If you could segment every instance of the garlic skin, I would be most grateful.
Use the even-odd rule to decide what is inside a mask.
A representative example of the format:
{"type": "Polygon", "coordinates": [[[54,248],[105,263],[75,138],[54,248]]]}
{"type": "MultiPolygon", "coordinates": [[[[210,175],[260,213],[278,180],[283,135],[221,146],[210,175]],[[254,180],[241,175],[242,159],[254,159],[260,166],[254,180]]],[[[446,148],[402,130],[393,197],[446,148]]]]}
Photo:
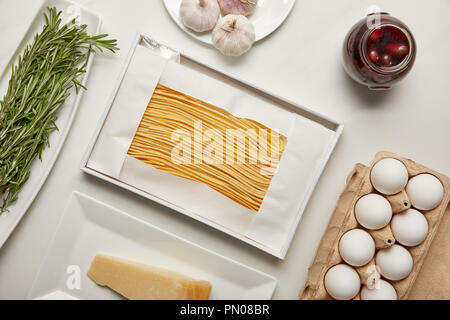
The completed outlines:
{"type": "Polygon", "coordinates": [[[182,0],[180,7],[180,18],[183,23],[186,27],[191,29],[197,32],[204,32],[212,30],[216,24],[219,18],[220,14],[220,8],[218,4],[217,0],[182,0]]]}
{"type": "Polygon", "coordinates": [[[256,9],[258,1],[259,0],[218,0],[221,10],[224,15],[232,14],[248,16],[252,14],[256,9]]]}
{"type": "Polygon", "coordinates": [[[255,30],[253,25],[244,15],[227,15],[219,20],[212,33],[212,41],[214,45],[220,52],[226,56],[239,56],[250,50],[250,49],[255,41],[255,30]]]}

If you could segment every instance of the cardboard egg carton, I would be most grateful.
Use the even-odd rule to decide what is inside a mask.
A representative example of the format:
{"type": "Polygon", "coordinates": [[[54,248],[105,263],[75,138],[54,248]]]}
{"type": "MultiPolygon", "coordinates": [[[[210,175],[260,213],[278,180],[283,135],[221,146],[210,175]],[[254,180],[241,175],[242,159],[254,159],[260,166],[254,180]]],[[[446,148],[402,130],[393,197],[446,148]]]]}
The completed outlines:
{"type": "MultiPolygon", "coordinates": [[[[405,247],[411,254],[414,263],[411,273],[405,279],[398,281],[386,280],[392,284],[397,291],[398,299],[408,299],[420,272],[441,223],[446,212],[450,210],[450,179],[446,176],[413,161],[392,153],[383,151],[377,153],[370,167],[357,163],[348,177],[346,186],[339,198],[329,223],[320,243],[308,272],[305,283],[299,294],[299,299],[307,300],[314,299],[333,299],[328,294],[324,285],[324,278],[329,268],[340,263],[345,263],[340,256],[338,247],[341,236],[346,232],[355,228],[360,228],[369,232],[374,239],[377,250],[389,247],[395,244],[395,239],[390,228],[390,224],[379,230],[365,230],[357,221],[354,212],[355,203],[363,196],[370,193],[378,193],[373,187],[370,180],[370,172],[375,163],[384,158],[393,158],[402,161],[407,169],[410,178],[419,174],[426,173],[432,174],[440,180],[444,187],[444,197],[439,206],[432,210],[425,211],[421,210],[428,222],[429,230],[426,239],[420,244],[414,247],[405,247]]],[[[435,260],[425,264],[427,275],[419,277],[420,290],[414,290],[413,298],[417,299],[433,297],[431,285],[439,286],[441,275],[433,275],[433,268],[438,260],[437,270],[450,268],[442,259],[449,259],[449,252],[442,257],[430,257],[426,260],[435,260]]],[[[385,197],[390,203],[395,214],[410,208],[411,204],[404,189],[397,194],[385,197]]],[[[375,258],[364,266],[354,268],[360,276],[362,285],[375,280],[380,277],[375,268],[375,258]]],[[[442,243],[441,247],[433,246],[433,252],[438,255],[442,255],[442,246],[449,248],[448,243],[442,243]]],[[[450,287],[444,288],[440,287],[441,295],[433,298],[443,298],[450,294],[450,287]]],[[[439,238],[446,238],[442,231],[439,238]]],[[[442,276],[448,279],[448,272],[442,276]]],[[[353,299],[360,299],[359,294],[353,299]]],[[[446,285],[450,285],[449,280],[446,285]]]]}

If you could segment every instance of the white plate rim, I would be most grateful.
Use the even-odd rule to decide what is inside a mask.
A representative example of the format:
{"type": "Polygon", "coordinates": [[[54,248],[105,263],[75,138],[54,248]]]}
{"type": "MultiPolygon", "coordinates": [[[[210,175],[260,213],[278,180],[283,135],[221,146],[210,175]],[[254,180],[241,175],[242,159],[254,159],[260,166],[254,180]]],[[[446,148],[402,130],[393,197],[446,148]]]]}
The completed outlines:
{"type": "MultiPolygon", "coordinates": [[[[163,229],[148,222],[138,218],[111,205],[94,198],[79,191],[73,191],[69,198],[65,207],[60,217],[56,228],[52,236],[38,270],[35,276],[29,291],[28,290],[27,299],[29,300],[38,298],[33,294],[37,289],[38,280],[41,274],[44,270],[45,263],[51,258],[51,250],[56,240],[59,230],[62,225],[64,218],[72,204],[77,199],[83,199],[94,203],[118,214],[134,222],[142,225],[148,228],[164,234],[173,238],[177,241],[183,242],[187,245],[205,252],[209,255],[215,256],[230,263],[237,265],[252,272],[264,277],[272,282],[272,283],[268,290],[268,295],[267,299],[271,299],[279,280],[273,276],[240,262],[214,251],[201,246],[195,243],[181,237],[173,233],[163,229]]],[[[57,287],[55,290],[59,290],[57,287]]]]}
{"type": "MultiPolygon", "coordinates": [[[[13,205],[19,205],[22,201],[21,210],[10,214],[17,215],[17,217],[6,232],[0,233],[0,249],[1,249],[28,210],[45,182],[53,167],[61,151],[71,127],[80,104],[82,95],[84,90],[80,90],[76,96],[75,100],[72,106],[72,110],[67,120],[66,126],[62,128],[60,127],[51,134],[59,135],[58,144],[46,148],[43,152],[44,153],[52,154],[46,163],[42,162],[42,166],[46,167],[42,170],[40,179],[36,182],[36,186],[30,196],[25,199],[20,197],[20,192],[18,198],[13,205]]],[[[19,45],[16,49],[3,70],[0,70],[0,78],[6,76],[7,71],[15,61],[19,54],[21,54],[18,49],[21,48],[28,37],[30,37],[31,28],[35,21],[43,11],[49,4],[61,2],[70,5],[77,6],[97,19],[98,25],[94,35],[99,34],[102,22],[101,18],[96,14],[69,0],[47,0],[42,2],[34,18],[33,18],[21,40],[19,45]]],[[[86,67],[86,71],[81,82],[84,85],[86,85],[95,53],[91,53],[88,59],[88,63],[86,67]]],[[[33,163],[40,160],[34,159],[33,163]]]]}
{"type": "MultiPolygon", "coordinates": [[[[167,12],[178,27],[190,36],[198,41],[212,46],[213,44],[211,40],[208,40],[200,36],[186,27],[184,25],[179,19],[176,13],[170,10],[168,2],[174,0],[163,0],[163,2],[167,12]]],[[[282,18],[277,21],[272,27],[270,31],[264,33],[256,38],[254,42],[257,42],[264,39],[277,30],[284,22],[290,14],[295,4],[296,0],[289,0],[289,6],[282,18]]]]}

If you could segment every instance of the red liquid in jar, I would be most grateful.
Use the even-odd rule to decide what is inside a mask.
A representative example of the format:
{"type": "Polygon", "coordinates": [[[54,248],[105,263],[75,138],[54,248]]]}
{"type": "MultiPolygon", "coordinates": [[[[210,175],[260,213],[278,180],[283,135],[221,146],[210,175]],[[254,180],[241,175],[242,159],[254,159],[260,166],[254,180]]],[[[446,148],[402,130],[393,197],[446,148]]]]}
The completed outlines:
{"type": "Polygon", "coordinates": [[[350,30],[345,38],[342,53],[344,69],[351,78],[357,82],[371,89],[378,90],[388,89],[407,75],[414,63],[416,54],[416,44],[411,32],[403,22],[385,12],[374,14],[370,14],[356,23],[350,30]]]}
{"type": "Polygon", "coordinates": [[[365,49],[369,61],[378,67],[387,68],[396,66],[403,62],[409,53],[409,44],[407,36],[397,27],[386,25],[388,26],[382,26],[375,29],[371,32],[367,40],[367,44],[365,49]]]}

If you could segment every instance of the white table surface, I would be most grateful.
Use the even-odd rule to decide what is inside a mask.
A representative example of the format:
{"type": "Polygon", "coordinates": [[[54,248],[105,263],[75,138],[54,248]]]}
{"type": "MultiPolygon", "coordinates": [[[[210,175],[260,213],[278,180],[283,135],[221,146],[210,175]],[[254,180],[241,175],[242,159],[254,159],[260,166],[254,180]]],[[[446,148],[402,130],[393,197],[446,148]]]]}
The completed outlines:
{"type": "MultiPolygon", "coordinates": [[[[362,0],[298,0],[291,14],[278,31],[259,43],[247,54],[238,59],[222,57],[215,49],[195,41],[185,34],[173,23],[160,0],[77,0],[77,2],[102,16],[103,22],[102,31],[117,39],[122,50],[116,55],[107,54],[96,56],[88,83],[89,90],[84,94],[78,114],[58,160],[41,191],[23,219],[7,242],[0,250],[0,299],[24,299],[43,259],[48,244],[57,226],[58,219],[72,191],[78,190],[201,245],[275,276],[279,280],[274,299],[295,299],[306,275],[307,270],[348,174],[356,162],[369,163],[378,150],[389,150],[411,158],[450,176],[450,82],[449,75],[450,67],[448,35],[450,31],[450,2],[446,0],[421,1],[417,0],[378,1],[362,0]],[[129,48],[138,31],[143,31],[201,60],[225,70],[253,83],[345,123],[344,133],[320,180],[303,217],[286,258],[282,261],[200,223],[152,202],[81,172],[78,166],[97,122],[106,104],[129,48]],[[389,92],[371,92],[349,80],[340,64],[341,46],[347,32],[355,22],[364,16],[368,5],[376,4],[405,22],[414,33],[418,47],[417,59],[413,70],[403,82],[389,92]]],[[[39,0],[0,0],[0,67],[1,69],[19,41],[17,34],[21,34],[39,5],[39,0]]]]}

